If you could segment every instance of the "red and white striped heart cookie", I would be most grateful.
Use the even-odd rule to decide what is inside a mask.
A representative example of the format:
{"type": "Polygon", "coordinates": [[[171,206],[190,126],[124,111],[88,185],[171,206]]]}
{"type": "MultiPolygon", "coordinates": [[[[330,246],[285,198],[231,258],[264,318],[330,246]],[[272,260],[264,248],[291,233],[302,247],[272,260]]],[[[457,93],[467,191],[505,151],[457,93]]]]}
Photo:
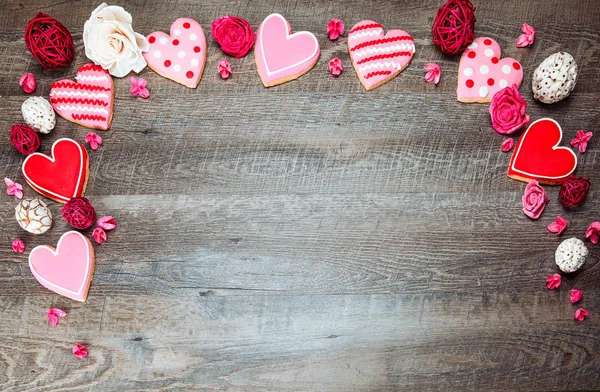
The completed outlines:
{"type": "Polygon", "coordinates": [[[55,112],[67,120],[89,128],[107,130],[111,125],[113,113],[114,90],[112,79],[108,72],[100,66],[90,63],[79,68],[76,78],[77,82],[67,79],[56,82],[51,85],[50,100],[55,112]]]}
{"type": "Polygon", "coordinates": [[[348,45],[352,62],[362,84],[368,90],[374,89],[392,79],[405,69],[415,54],[414,38],[402,30],[390,30],[385,35],[382,25],[370,20],[364,20],[354,25],[348,36],[348,45]]]}

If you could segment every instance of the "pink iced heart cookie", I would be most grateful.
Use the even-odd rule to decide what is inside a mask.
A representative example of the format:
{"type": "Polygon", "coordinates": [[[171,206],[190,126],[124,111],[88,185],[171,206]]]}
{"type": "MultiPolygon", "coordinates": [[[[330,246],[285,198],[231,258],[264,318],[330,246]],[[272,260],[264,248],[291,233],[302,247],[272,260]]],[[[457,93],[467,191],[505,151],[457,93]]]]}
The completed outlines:
{"type": "Polygon", "coordinates": [[[91,242],[78,231],[70,231],[62,235],[58,242],[56,249],[45,245],[35,247],[29,254],[29,266],[34,276],[39,283],[50,290],[69,298],[79,301],[85,301],[92,278],[94,266],[94,252],[91,242]]]}
{"type": "Polygon", "coordinates": [[[255,51],[255,59],[260,77],[265,87],[277,85],[297,78],[309,71],[316,63],[320,54],[320,46],[315,36],[311,32],[302,31],[291,34],[291,26],[282,15],[275,13],[266,17],[258,29],[255,51]]]}
{"type": "Polygon", "coordinates": [[[385,35],[382,25],[370,20],[364,20],[354,25],[348,36],[348,44],[351,60],[361,82],[366,90],[372,90],[392,79],[404,70],[414,56],[415,50],[413,37],[402,30],[390,30],[385,35]]]}
{"type": "Polygon", "coordinates": [[[520,87],[523,77],[523,72],[521,64],[513,58],[506,58],[500,59],[501,55],[501,51],[500,47],[496,41],[487,37],[481,37],[474,40],[472,44],[464,51],[461,57],[459,68],[457,95],[457,100],[461,102],[491,102],[494,95],[500,90],[506,87],[515,84],[520,87]]]}
{"type": "Polygon", "coordinates": [[[111,125],[113,114],[114,89],[112,79],[108,72],[98,65],[90,63],[80,67],[76,76],[77,83],[67,79],[56,82],[51,85],[50,100],[55,112],[67,120],[89,128],[107,130],[111,125]]]}
{"type": "Polygon", "coordinates": [[[179,18],[172,23],[170,30],[170,35],[160,32],[153,32],[147,36],[150,47],[149,51],[143,53],[149,67],[162,76],[191,88],[196,88],[200,81],[206,60],[207,50],[206,39],[202,27],[195,20],[188,18],[179,18]]]}

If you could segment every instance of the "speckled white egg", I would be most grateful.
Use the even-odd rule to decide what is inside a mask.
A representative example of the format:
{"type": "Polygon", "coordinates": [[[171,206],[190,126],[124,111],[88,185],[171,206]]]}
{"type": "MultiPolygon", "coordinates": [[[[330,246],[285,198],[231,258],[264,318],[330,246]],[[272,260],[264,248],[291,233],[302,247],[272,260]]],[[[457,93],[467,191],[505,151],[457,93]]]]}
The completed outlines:
{"type": "Polygon", "coordinates": [[[575,87],[577,75],[577,65],[573,57],[569,54],[565,52],[558,52],[548,57],[538,66],[534,72],[532,80],[532,88],[535,98],[544,103],[551,104],[559,101],[567,97],[575,87]]]}
{"type": "Polygon", "coordinates": [[[561,271],[568,273],[576,271],[585,263],[588,254],[588,250],[582,241],[576,238],[570,238],[563,241],[558,247],[555,254],[555,261],[561,271]]]}
{"type": "Polygon", "coordinates": [[[56,121],[55,113],[50,103],[42,97],[34,97],[30,97],[22,103],[22,114],[25,121],[28,125],[38,132],[45,134],[48,134],[55,127],[56,121]]]}
{"type": "Polygon", "coordinates": [[[24,199],[15,207],[15,217],[20,226],[25,230],[33,234],[43,234],[51,228],[53,220],[51,212],[46,203],[39,199],[35,198],[33,199],[24,199]]]}

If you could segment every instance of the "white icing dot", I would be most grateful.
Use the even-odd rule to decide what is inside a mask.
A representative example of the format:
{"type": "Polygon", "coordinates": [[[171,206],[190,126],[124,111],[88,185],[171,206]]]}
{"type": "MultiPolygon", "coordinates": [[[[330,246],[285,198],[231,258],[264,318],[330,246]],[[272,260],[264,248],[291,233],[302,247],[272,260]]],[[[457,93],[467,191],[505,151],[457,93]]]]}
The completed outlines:
{"type": "Polygon", "coordinates": [[[174,68],[173,68],[175,72],[179,72],[181,70],[181,66],[178,64],[174,65],[174,68]]]}
{"type": "Polygon", "coordinates": [[[485,56],[490,57],[492,57],[494,54],[493,50],[488,48],[484,52],[485,56]]]}
{"type": "Polygon", "coordinates": [[[198,66],[199,64],[199,60],[197,58],[193,58],[191,61],[191,65],[194,66],[198,66]]]}
{"type": "Polygon", "coordinates": [[[508,83],[506,79],[501,79],[499,82],[499,86],[502,88],[504,88],[508,86],[508,83]]]}
{"type": "Polygon", "coordinates": [[[181,33],[180,29],[175,29],[174,31],[174,35],[180,35],[181,33]]]}
{"type": "Polygon", "coordinates": [[[193,33],[189,35],[189,39],[192,41],[195,41],[197,39],[197,35],[194,33],[193,33]]]}
{"type": "Polygon", "coordinates": [[[156,50],[158,51],[154,51],[154,57],[159,58],[160,58],[162,53],[161,52],[160,50],[156,50]]]}
{"type": "Polygon", "coordinates": [[[186,53],[184,52],[186,51],[182,50],[178,52],[178,57],[180,58],[184,58],[186,53]]]}
{"type": "Polygon", "coordinates": [[[502,68],[502,72],[505,74],[509,74],[511,71],[511,69],[509,65],[503,65],[502,68]]]}
{"type": "Polygon", "coordinates": [[[487,86],[481,86],[479,90],[479,94],[481,98],[486,98],[488,94],[489,91],[487,86]]]}
{"type": "Polygon", "coordinates": [[[488,66],[486,65],[482,65],[480,68],[480,73],[484,75],[487,75],[489,72],[490,71],[488,66]]]}
{"type": "Polygon", "coordinates": [[[473,73],[473,69],[470,67],[468,67],[464,69],[464,75],[467,76],[471,76],[473,73]]]}
{"type": "Polygon", "coordinates": [[[161,37],[159,40],[160,43],[164,45],[168,43],[168,41],[166,37],[161,37]]]}
{"type": "Polygon", "coordinates": [[[479,45],[475,42],[472,43],[472,44],[467,47],[470,49],[476,49],[478,46],[479,45]]]}

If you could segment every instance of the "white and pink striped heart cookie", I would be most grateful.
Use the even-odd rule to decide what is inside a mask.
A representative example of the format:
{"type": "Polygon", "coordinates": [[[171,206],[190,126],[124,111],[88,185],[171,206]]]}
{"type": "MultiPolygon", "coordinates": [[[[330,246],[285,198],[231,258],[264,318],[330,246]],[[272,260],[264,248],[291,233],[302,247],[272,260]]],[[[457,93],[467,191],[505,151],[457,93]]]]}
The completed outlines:
{"type": "Polygon", "coordinates": [[[466,103],[478,102],[482,103],[487,102],[491,102],[494,95],[500,90],[504,88],[516,84],[519,88],[523,79],[523,70],[521,64],[516,60],[512,58],[505,58],[501,59],[501,49],[498,43],[490,37],[481,37],[474,40],[463,53],[460,59],[457,92],[457,100],[466,103]]]}
{"type": "Polygon", "coordinates": [[[113,114],[114,91],[112,79],[108,72],[100,66],[90,63],[79,68],[76,78],[77,82],[68,79],[57,81],[51,85],[50,100],[55,112],[67,120],[89,128],[107,130],[111,125],[113,114]]]}
{"type": "Polygon", "coordinates": [[[348,36],[348,44],[352,63],[362,84],[368,91],[376,88],[397,76],[410,62],[415,53],[414,38],[402,30],[390,30],[384,35],[383,25],[370,20],[364,20],[354,25],[348,36]]]}

